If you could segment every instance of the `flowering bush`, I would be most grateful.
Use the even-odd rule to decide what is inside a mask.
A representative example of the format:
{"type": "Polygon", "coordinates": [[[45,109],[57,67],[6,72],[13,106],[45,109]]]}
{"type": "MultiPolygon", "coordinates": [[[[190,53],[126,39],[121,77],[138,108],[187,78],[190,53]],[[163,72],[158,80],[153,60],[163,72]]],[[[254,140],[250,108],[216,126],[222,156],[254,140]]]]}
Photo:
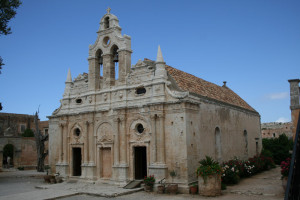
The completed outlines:
{"type": "Polygon", "coordinates": [[[199,161],[200,165],[197,169],[197,171],[196,172],[198,176],[202,176],[204,179],[208,176],[213,175],[221,175],[222,173],[222,169],[219,163],[213,160],[211,157],[207,156],[206,157],[206,158],[199,161]]]}
{"type": "Polygon", "coordinates": [[[241,177],[247,177],[252,176],[255,172],[255,166],[250,163],[250,161],[245,161],[243,162],[244,168],[243,176],[241,177]]]}
{"type": "Polygon", "coordinates": [[[274,168],[275,166],[275,164],[272,158],[261,154],[260,157],[260,158],[262,162],[262,166],[263,164],[262,168],[264,168],[261,170],[267,170],[271,168],[274,168]]]}
{"type": "Polygon", "coordinates": [[[275,167],[274,160],[270,157],[269,157],[262,155],[258,155],[251,158],[250,157],[247,161],[243,161],[236,158],[223,163],[222,166],[223,171],[222,178],[222,182],[226,184],[234,184],[238,183],[239,179],[243,177],[248,177],[253,175],[256,173],[275,167]]]}
{"type": "Polygon", "coordinates": [[[145,176],[144,179],[144,184],[149,186],[153,186],[155,182],[155,180],[154,175],[149,175],[151,176],[145,176]]]}
{"type": "Polygon", "coordinates": [[[222,182],[228,184],[234,184],[238,183],[238,182],[240,178],[240,172],[241,174],[244,170],[243,164],[242,161],[241,161],[236,158],[232,160],[230,160],[227,162],[223,163],[222,167],[223,171],[222,178],[222,182]]]}
{"type": "Polygon", "coordinates": [[[284,161],[282,161],[280,167],[281,165],[281,173],[283,177],[288,177],[289,172],[290,164],[291,159],[289,158],[288,158],[284,161]]]}

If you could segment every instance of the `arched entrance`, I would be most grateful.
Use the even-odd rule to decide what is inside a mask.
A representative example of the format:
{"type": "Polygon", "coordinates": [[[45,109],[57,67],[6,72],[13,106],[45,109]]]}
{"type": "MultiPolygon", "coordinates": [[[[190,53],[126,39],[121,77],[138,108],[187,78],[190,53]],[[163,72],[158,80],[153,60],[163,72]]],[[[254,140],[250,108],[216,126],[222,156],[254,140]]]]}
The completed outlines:
{"type": "Polygon", "coordinates": [[[3,162],[3,167],[7,168],[15,166],[14,165],[13,161],[14,155],[14,146],[11,144],[6,144],[3,149],[3,157],[2,164],[3,162]]]}

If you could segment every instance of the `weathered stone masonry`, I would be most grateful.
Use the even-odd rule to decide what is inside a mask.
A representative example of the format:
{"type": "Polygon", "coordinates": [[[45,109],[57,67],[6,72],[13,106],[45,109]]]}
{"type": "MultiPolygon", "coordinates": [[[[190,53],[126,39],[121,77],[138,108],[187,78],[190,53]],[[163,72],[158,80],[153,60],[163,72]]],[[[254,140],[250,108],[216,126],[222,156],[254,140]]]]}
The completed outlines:
{"type": "Polygon", "coordinates": [[[235,156],[246,158],[254,155],[261,151],[260,117],[258,113],[242,99],[225,85],[221,87],[192,75],[166,65],[159,46],[156,61],[146,59],[131,66],[131,36],[122,35],[117,17],[108,12],[101,20],[97,38],[95,44],[89,46],[89,73],[81,74],[73,80],[69,69],[61,106],[49,117],[50,139],[50,161],[52,168],[66,177],[76,177],[114,183],[122,185],[133,179],[140,179],[147,175],[153,174],[158,181],[164,177],[171,183],[170,171],[174,169],[177,175],[173,181],[179,184],[181,192],[187,192],[189,183],[197,179],[194,175],[199,160],[207,155],[212,156],[220,161],[229,159],[235,156]]]}

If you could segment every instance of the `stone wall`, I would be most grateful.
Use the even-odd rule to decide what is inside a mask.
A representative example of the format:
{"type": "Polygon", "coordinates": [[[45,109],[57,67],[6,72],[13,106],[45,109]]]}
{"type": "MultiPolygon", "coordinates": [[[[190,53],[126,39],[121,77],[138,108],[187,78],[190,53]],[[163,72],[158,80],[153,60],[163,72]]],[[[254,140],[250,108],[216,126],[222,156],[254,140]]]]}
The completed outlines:
{"type": "Polygon", "coordinates": [[[292,122],[283,123],[279,122],[272,122],[270,123],[262,123],[261,126],[261,130],[262,138],[275,138],[279,137],[279,135],[285,134],[287,137],[292,138],[293,135],[292,130],[293,125],[292,122]]]}
{"type": "Polygon", "coordinates": [[[188,161],[188,174],[190,183],[195,177],[192,176],[199,164],[198,162],[206,156],[210,156],[221,163],[222,162],[237,157],[242,159],[246,159],[260,153],[262,148],[260,129],[260,119],[258,115],[250,112],[216,104],[206,103],[202,103],[198,111],[195,109],[189,109],[187,117],[187,141],[188,155],[187,153],[188,161]],[[216,140],[216,132],[219,132],[220,138],[218,142],[216,140]]]}
{"type": "MultiPolygon", "coordinates": [[[[21,125],[24,126],[24,130],[28,128],[34,130],[35,132],[34,116],[32,115],[19,114],[9,113],[0,113],[0,168],[2,167],[3,161],[3,148],[8,144],[12,144],[14,148],[13,163],[14,167],[22,166],[28,168],[35,168],[37,159],[36,144],[34,137],[22,137],[21,125]]],[[[39,121],[39,128],[43,135],[48,131],[48,121],[39,121]]],[[[48,157],[45,158],[45,164],[48,164],[48,157]]],[[[45,142],[46,148],[48,150],[48,142],[45,142]]]]}

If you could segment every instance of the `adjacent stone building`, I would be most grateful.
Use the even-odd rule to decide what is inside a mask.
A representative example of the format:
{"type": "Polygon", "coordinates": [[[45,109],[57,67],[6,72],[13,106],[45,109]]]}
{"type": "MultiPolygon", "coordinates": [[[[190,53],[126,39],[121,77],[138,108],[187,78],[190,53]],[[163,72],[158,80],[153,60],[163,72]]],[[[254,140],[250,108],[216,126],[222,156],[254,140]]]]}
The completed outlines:
{"type": "Polygon", "coordinates": [[[171,183],[170,171],[174,170],[177,174],[173,181],[178,183],[181,191],[187,192],[188,184],[196,179],[195,172],[199,160],[209,155],[221,162],[235,157],[247,158],[261,152],[260,114],[256,111],[226,85],[219,86],[170,66],[166,65],[159,46],[156,61],[146,59],[138,61],[135,65],[131,66],[131,37],[127,35],[122,35],[118,18],[108,11],[101,19],[97,38],[95,43],[89,47],[89,72],[81,74],[72,81],[70,69],[65,84],[65,89],[60,107],[49,117],[49,132],[50,166],[65,177],[77,177],[115,183],[122,185],[133,179],[142,179],[146,175],[154,175],[158,181],[164,178],[171,183]]]}
{"type": "Polygon", "coordinates": [[[293,125],[292,131],[293,133],[293,138],[295,138],[296,130],[299,116],[300,110],[300,89],[299,85],[300,79],[291,79],[290,81],[289,79],[290,87],[290,104],[291,114],[291,118],[293,125]]]}
{"type": "MultiPolygon", "coordinates": [[[[35,132],[34,119],[33,115],[20,114],[8,113],[0,113],[0,161],[1,159],[0,165],[0,169],[8,165],[15,167],[35,168],[37,161],[36,143],[34,137],[22,137],[22,133],[27,129],[31,129],[35,132]],[[12,152],[9,157],[10,157],[10,163],[7,163],[7,159],[6,155],[3,155],[5,148],[11,148],[12,152]]],[[[48,121],[41,121],[39,124],[39,128],[42,134],[48,134],[48,121]]],[[[48,159],[46,159],[44,163],[48,164],[48,159]]]]}
{"type": "Polygon", "coordinates": [[[262,138],[276,138],[283,134],[285,134],[288,138],[292,138],[293,135],[292,130],[293,125],[292,122],[288,122],[284,123],[280,122],[271,122],[269,123],[262,123],[261,126],[261,130],[262,138]]]}

